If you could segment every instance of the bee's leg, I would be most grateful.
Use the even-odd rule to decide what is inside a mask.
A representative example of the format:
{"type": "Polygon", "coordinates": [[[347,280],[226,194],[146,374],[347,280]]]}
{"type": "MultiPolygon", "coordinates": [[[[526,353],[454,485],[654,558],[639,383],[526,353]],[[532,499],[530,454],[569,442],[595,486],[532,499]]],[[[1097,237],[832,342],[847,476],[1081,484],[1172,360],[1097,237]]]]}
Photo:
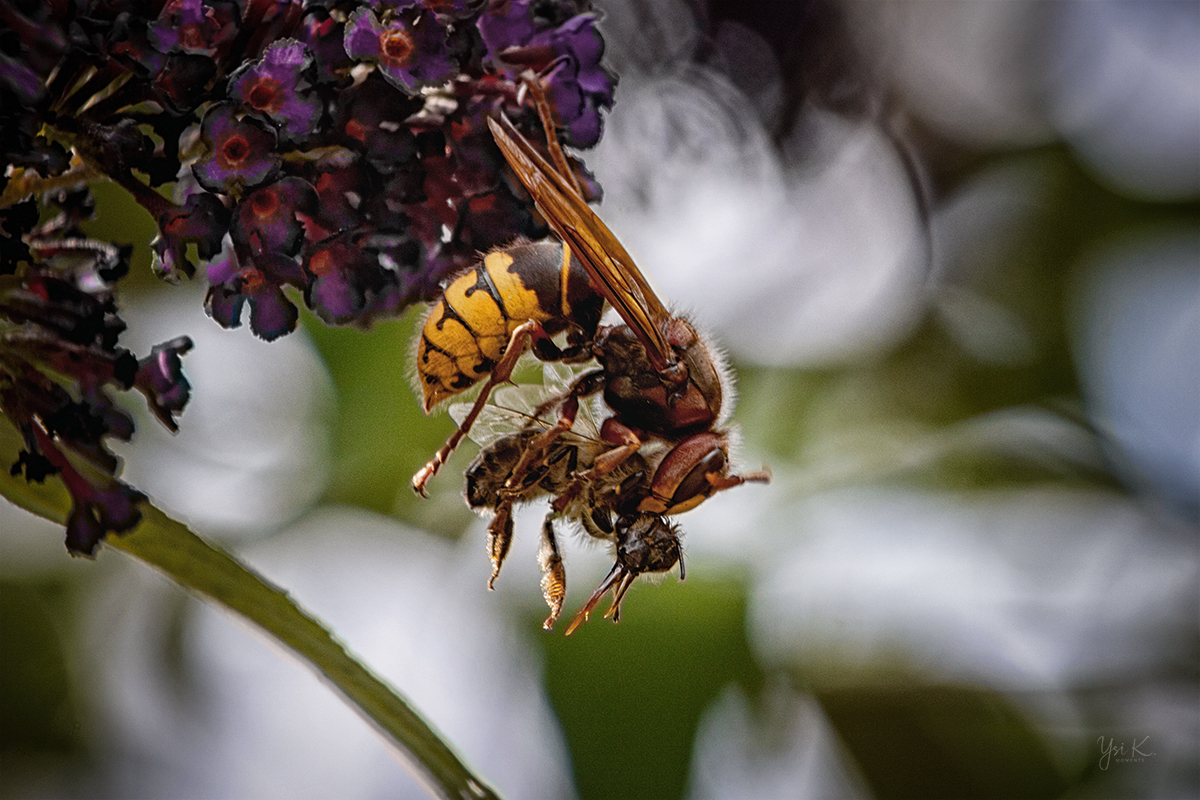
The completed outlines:
{"type": "Polygon", "coordinates": [[[508,380],[516,363],[532,339],[535,343],[550,339],[539,323],[533,320],[528,320],[513,331],[504,352],[481,389],[469,413],[448,440],[412,478],[413,490],[425,497],[425,486],[437,473],[470,430],[494,387],[508,380]]]}
{"type": "Polygon", "coordinates": [[[543,432],[531,442],[514,469],[505,485],[507,490],[520,485],[526,472],[549,447],[564,433],[572,429],[578,412],[580,397],[590,395],[603,387],[605,374],[602,369],[581,375],[564,394],[551,398],[537,407],[531,416],[538,420],[556,405],[560,406],[559,416],[555,424],[543,432]]]}
{"type": "Polygon", "coordinates": [[[559,417],[554,425],[541,433],[528,445],[505,483],[504,491],[512,491],[517,487],[521,486],[529,469],[537,463],[557,438],[573,427],[578,410],[578,398],[569,394],[563,401],[559,417]]]}
{"type": "Polygon", "coordinates": [[[542,572],[541,585],[543,596],[550,610],[550,614],[543,623],[544,630],[551,630],[561,613],[564,604],[566,591],[566,577],[553,526],[555,514],[552,510],[544,520],[541,545],[539,549],[538,560],[542,572]]]}
{"type": "Polygon", "coordinates": [[[488,590],[494,590],[494,583],[498,576],[501,568],[510,548],[513,536],[513,526],[512,513],[513,503],[511,498],[502,498],[497,504],[494,515],[488,527],[487,547],[493,570],[488,582],[488,590]]]}
{"type": "Polygon", "coordinates": [[[555,510],[561,512],[577,496],[584,486],[603,477],[619,467],[638,451],[643,443],[634,430],[610,417],[606,419],[601,428],[601,440],[614,446],[596,457],[591,468],[577,474],[568,487],[555,499],[553,506],[555,510]]]}

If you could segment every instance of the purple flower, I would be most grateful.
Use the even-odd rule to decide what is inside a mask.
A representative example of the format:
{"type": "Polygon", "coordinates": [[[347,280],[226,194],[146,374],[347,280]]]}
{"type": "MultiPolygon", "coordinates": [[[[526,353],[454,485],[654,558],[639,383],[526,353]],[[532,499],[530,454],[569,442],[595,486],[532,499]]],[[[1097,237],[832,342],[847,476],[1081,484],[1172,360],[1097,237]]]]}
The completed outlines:
{"type": "Polygon", "coordinates": [[[524,69],[532,69],[544,78],[560,121],[566,127],[569,143],[579,147],[590,147],[598,142],[600,134],[600,107],[611,107],[616,79],[600,65],[604,49],[603,40],[596,28],[594,14],[578,14],[556,25],[538,17],[536,10],[541,8],[530,0],[511,0],[494,6],[480,18],[479,27],[490,56],[509,78],[515,80],[524,69]]]}
{"type": "Polygon", "coordinates": [[[188,398],[179,357],[191,345],[182,339],[156,349],[155,355],[140,364],[131,352],[116,345],[124,324],[117,316],[114,298],[105,274],[114,278],[123,272],[111,260],[123,258],[118,247],[78,237],[77,223],[89,215],[93,200],[87,192],[68,192],[51,195],[62,210],[59,216],[31,230],[23,208],[2,219],[6,234],[20,233],[30,243],[19,281],[8,277],[0,285],[0,321],[10,329],[0,340],[0,416],[19,430],[25,445],[9,472],[24,475],[27,480],[42,481],[49,475],[60,475],[73,499],[65,540],[70,553],[91,555],[104,534],[129,530],[142,518],[137,505],[145,496],[116,479],[119,461],[107,447],[107,437],[128,441],[134,432],[133,418],[110,398],[111,390],[141,389],[164,424],[174,430],[173,414],[182,409],[188,398]]]}
{"type": "Polygon", "coordinates": [[[244,307],[250,306],[250,325],[253,332],[264,340],[271,341],[295,329],[298,319],[298,309],[283,295],[282,284],[305,285],[305,277],[299,265],[291,259],[281,255],[264,254],[255,258],[252,265],[243,265],[235,253],[230,252],[226,257],[209,265],[208,276],[211,283],[206,300],[206,309],[211,317],[225,328],[239,328],[244,307]]]}
{"type": "Polygon", "coordinates": [[[217,196],[201,192],[191,194],[184,207],[173,206],[158,219],[159,233],[151,243],[153,257],[152,268],[157,275],[169,281],[176,282],[185,276],[190,277],[194,272],[194,266],[186,257],[187,244],[196,244],[199,256],[204,259],[215,257],[220,252],[221,243],[229,224],[229,212],[217,196]]]}
{"type": "Polygon", "coordinates": [[[234,244],[247,249],[256,257],[262,253],[296,255],[303,241],[304,227],[299,214],[309,218],[317,212],[318,199],[316,191],[304,178],[288,177],[252,192],[237,206],[230,231],[234,244]]]}
{"type": "Polygon", "coordinates": [[[313,56],[302,43],[290,39],[276,42],[269,46],[260,60],[245,65],[230,77],[229,98],[271,119],[290,138],[301,139],[310,135],[316,130],[322,111],[322,104],[313,92],[301,90],[309,85],[308,75],[313,72],[313,56]]]}
{"type": "Polygon", "coordinates": [[[317,221],[326,228],[335,233],[354,227],[362,221],[363,215],[362,209],[371,189],[368,171],[355,154],[351,159],[331,160],[319,166],[314,183],[319,198],[317,221]]]}
{"type": "Polygon", "coordinates": [[[84,476],[40,429],[35,428],[39,449],[44,456],[59,472],[72,498],[72,509],[69,515],[66,530],[66,545],[70,554],[92,556],[100,540],[109,532],[125,532],[137,525],[143,517],[137,504],[146,499],[145,495],[111,476],[84,476]]]}
{"type": "Polygon", "coordinates": [[[306,259],[305,268],[312,278],[305,296],[309,307],[327,322],[338,323],[368,319],[376,313],[397,311],[417,298],[415,294],[423,285],[418,276],[423,273],[423,251],[419,242],[408,235],[382,233],[360,230],[332,238],[311,249],[306,259]]]}
{"type": "Polygon", "coordinates": [[[351,58],[374,63],[389,82],[408,94],[416,94],[421,87],[441,84],[452,76],[456,68],[446,45],[445,33],[434,15],[425,11],[398,13],[385,26],[371,8],[359,8],[349,19],[346,25],[344,45],[347,53],[351,58]]]}
{"type": "Polygon", "coordinates": [[[220,103],[213,106],[205,116],[201,128],[201,137],[208,149],[208,154],[193,166],[193,172],[200,185],[212,192],[236,194],[264,183],[276,173],[280,166],[280,159],[275,151],[276,139],[275,133],[249,117],[237,119],[235,106],[229,103],[220,103]]]}
{"type": "Polygon", "coordinates": [[[313,7],[305,18],[298,36],[314,56],[320,82],[331,83],[340,82],[342,75],[348,72],[353,63],[346,53],[344,45],[344,24],[331,16],[325,8],[313,7]]]}
{"type": "Polygon", "coordinates": [[[343,142],[350,148],[362,151],[368,163],[381,174],[388,175],[401,168],[408,166],[417,156],[417,139],[405,121],[424,106],[422,98],[408,96],[380,77],[373,75],[357,85],[339,94],[337,111],[338,125],[344,135],[343,142]]]}
{"type": "Polygon", "coordinates": [[[209,6],[201,0],[168,0],[157,21],[149,27],[149,40],[157,50],[164,53],[185,52],[211,56],[223,42],[237,34],[232,17],[227,8],[222,5],[209,6]]]}
{"type": "Polygon", "coordinates": [[[179,430],[174,416],[183,410],[190,397],[190,384],[183,375],[181,356],[190,350],[193,344],[190,338],[185,336],[154,346],[150,356],[139,361],[134,384],[145,396],[151,409],[162,424],[172,432],[179,430]]]}

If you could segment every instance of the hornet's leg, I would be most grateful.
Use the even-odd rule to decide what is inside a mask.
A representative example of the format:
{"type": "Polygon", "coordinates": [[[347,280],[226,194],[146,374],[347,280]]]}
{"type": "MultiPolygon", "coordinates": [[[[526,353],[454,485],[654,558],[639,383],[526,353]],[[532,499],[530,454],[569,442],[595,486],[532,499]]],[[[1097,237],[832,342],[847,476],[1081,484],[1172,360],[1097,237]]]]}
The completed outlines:
{"type": "Polygon", "coordinates": [[[470,411],[462,423],[434,455],[412,478],[413,490],[425,497],[425,486],[437,473],[470,430],[494,387],[509,380],[516,363],[531,340],[550,339],[539,323],[533,320],[528,320],[513,331],[503,354],[483,386],[470,411]]]}

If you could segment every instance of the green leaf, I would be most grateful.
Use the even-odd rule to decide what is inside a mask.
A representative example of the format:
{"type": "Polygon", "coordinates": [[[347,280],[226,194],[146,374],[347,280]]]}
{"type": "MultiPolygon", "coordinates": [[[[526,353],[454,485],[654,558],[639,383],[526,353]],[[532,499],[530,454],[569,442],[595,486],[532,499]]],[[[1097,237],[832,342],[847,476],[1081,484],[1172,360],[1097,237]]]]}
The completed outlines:
{"type": "MultiPolygon", "coordinates": [[[[496,794],[462,762],[457,754],[403,696],[360,662],[322,623],[301,608],[285,591],[273,585],[222,550],[211,545],[149,503],[143,503],[143,520],[131,533],[107,536],[104,544],[140,559],[206,600],[220,604],[253,623],[304,659],[393,744],[431,792],[443,798],[496,798],[496,794]]],[[[71,503],[70,497],[58,479],[48,479],[44,485],[31,484],[4,471],[0,476],[0,495],[34,514],[64,525],[71,503]]],[[[13,454],[21,446],[13,428],[0,424],[0,453],[13,454]]]]}

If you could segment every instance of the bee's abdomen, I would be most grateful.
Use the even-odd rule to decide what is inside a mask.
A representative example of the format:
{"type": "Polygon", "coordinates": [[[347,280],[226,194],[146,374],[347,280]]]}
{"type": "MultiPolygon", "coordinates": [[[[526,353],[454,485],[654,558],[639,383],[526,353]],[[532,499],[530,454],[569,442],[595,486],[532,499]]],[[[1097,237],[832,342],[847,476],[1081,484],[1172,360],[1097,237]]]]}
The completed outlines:
{"type": "Polygon", "coordinates": [[[529,319],[542,323],[551,334],[566,327],[565,312],[570,306],[563,297],[574,293],[581,279],[586,287],[586,275],[574,261],[565,288],[561,268],[562,246],[552,242],[524,243],[492,251],[478,264],[452,281],[427,315],[417,346],[417,367],[426,412],[442,401],[469,388],[490,373],[502,355],[514,330],[529,319]]]}

